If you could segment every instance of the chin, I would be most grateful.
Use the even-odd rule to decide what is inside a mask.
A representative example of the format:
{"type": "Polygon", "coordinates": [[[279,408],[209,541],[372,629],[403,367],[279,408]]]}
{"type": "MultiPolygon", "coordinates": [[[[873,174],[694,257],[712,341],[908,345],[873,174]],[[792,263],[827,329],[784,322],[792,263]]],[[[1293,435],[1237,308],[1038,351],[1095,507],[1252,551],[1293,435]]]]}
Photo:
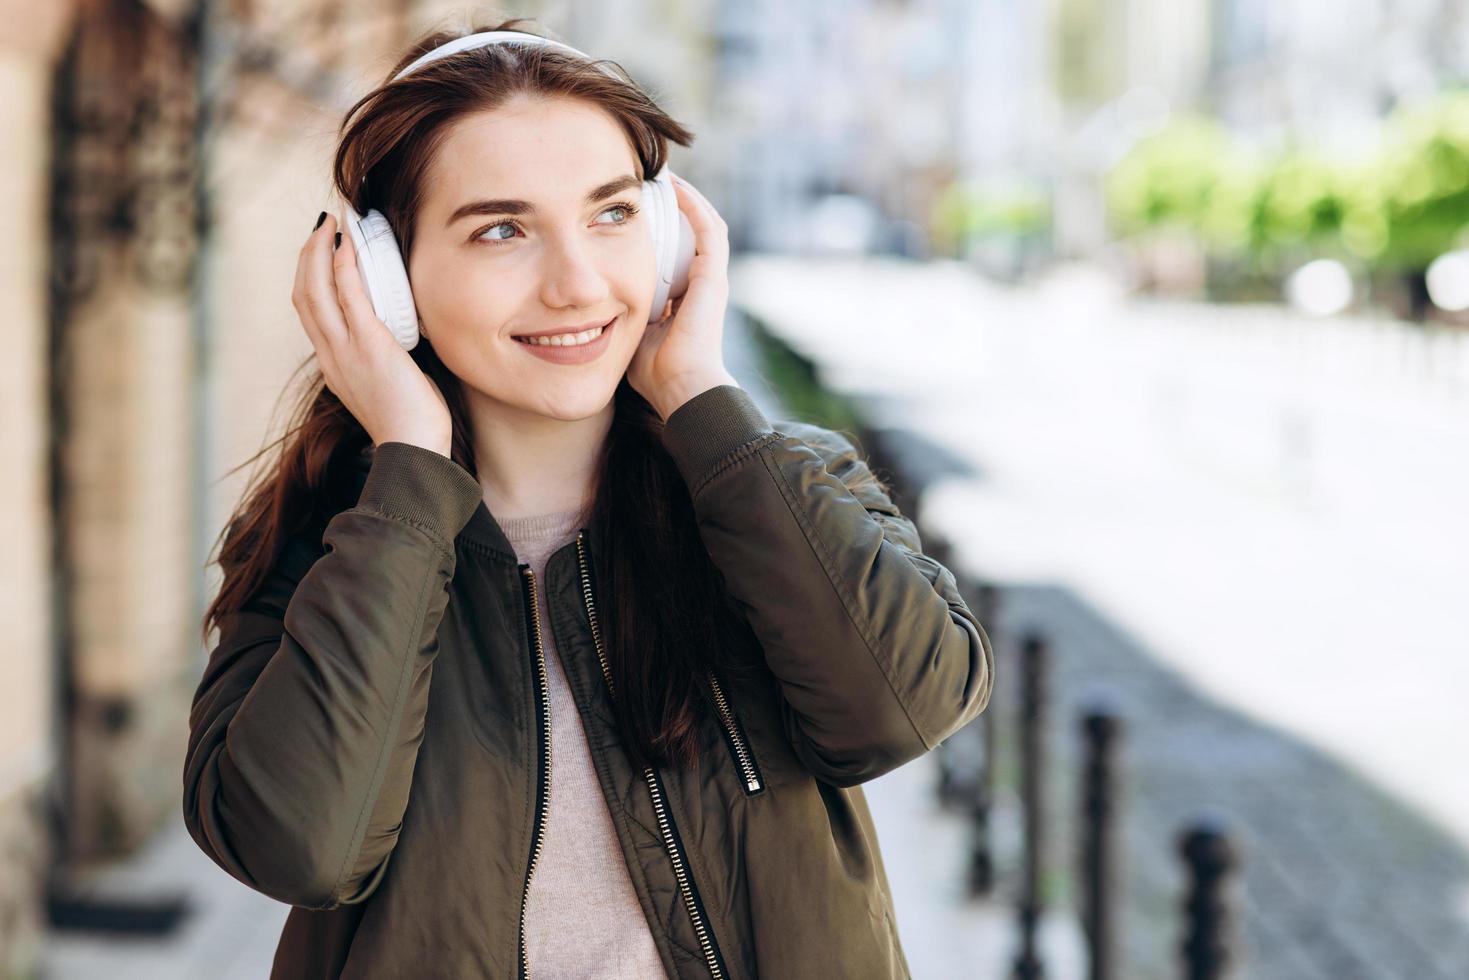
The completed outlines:
{"type": "Polygon", "coordinates": [[[600,373],[594,377],[551,382],[535,392],[525,391],[522,407],[543,416],[569,422],[593,417],[604,411],[612,401],[623,373],[614,374],[600,373]]]}

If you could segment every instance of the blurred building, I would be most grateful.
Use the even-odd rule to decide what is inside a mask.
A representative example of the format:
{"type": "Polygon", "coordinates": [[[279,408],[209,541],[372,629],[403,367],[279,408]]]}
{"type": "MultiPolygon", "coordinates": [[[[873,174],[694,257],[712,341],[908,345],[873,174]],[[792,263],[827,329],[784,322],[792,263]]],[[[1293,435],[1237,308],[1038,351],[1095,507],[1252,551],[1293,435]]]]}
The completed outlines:
{"type": "Polygon", "coordinates": [[[968,120],[979,119],[968,104],[986,67],[969,56],[974,26],[984,18],[983,6],[948,0],[893,4],[863,0],[797,5],[747,0],[720,5],[712,22],[719,146],[711,156],[727,194],[735,247],[774,251],[883,251],[920,255],[927,250],[927,217],[934,195],[963,168],[968,120]]]}
{"type": "Polygon", "coordinates": [[[1262,142],[1275,143],[1292,134],[1324,148],[1350,151],[1371,137],[1376,122],[1396,105],[1430,96],[1469,76],[1469,47],[1464,43],[1469,7],[1461,1],[1392,4],[1372,0],[1264,2],[1260,0],[1229,0],[1216,4],[1208,82],[1209,105],[1232,129],[1262,142]]]}
{"type": "Polygon", "coordinates": [[[55,587],[52,578],[54,524],[48,476],[51,458],[47,361],[50,343],[48,289],[49,202],[48,198],[49,100],[54,66],[68,29],[70,10],[60,2],[23,18],[24,4],[9,0],[0,7],[0,65],[8,98],[0,101],[7,151],[0,163],[0,177],[12,206],[5,210],[6,247],[0,302],[12,345],[0,364],[0,441],[11,461],[11,476],[0,484],[0,531],[6,546],[0,558],[5,589],[0,590],[0,621],[6,625],[0,657],[4,672],[0,696],[0,882],[0,972],[17,975],[35,959],[42,909],[37,899],[48,856],[42,818],[44,786],[56,762],[52,700],[55,587]]]}

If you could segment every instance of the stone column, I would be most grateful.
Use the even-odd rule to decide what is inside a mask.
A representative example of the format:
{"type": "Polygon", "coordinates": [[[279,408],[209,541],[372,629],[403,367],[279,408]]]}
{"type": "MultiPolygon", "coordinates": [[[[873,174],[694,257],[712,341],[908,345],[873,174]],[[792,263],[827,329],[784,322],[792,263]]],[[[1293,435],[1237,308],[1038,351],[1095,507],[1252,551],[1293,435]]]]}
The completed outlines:
{"type": "Polygon", "coordinates": [[[77,22],[77,33],[57,67],[52,171],[53,367],[59,392],[52,449],[57,459],[58,589],[57,687],[62,716],[58,762],[62,820],[56,862],[63,870],[134,850],[177,808],[188,702],[196,653],[193,483],[195,370],[190,289],[195,257],[195,51],[185,31],[166,9],[97,0],[77,22]]]}
{"type": "Polygon", "coordinates": [[[0,117],[7,150],[0,158],[0,195],[8,204],[0,213],[0,241],[5,242],[0,267],[0,318],[7,347],[0,361],[0,443],[5,455],[5,479],[0,480],[0,598],[0,708],[0,976],[25,975],[40,949],[41,911],[36,901],[50,856],[41,800],[54,759],[51,669],[53,644],[51,503],[48,473],[48,234],[49,104],[54,63],[73,14],[69,2],[37,4],[16,0],[0,0],[0,117]]]}

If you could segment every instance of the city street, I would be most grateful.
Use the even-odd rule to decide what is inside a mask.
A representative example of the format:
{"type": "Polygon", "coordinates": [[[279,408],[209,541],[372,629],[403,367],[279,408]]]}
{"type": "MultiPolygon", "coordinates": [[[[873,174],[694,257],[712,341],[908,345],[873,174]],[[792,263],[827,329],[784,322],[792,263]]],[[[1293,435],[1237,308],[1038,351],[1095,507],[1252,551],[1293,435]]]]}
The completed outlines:
{"type": "MultiPolygon", "coordinates": [[[[955,566],[1001,587],[1007,634],[999,665],[1000,711],[1014,673],[1013,630],[1027,623],[1043,629],[1056,646],[1053,744],[1070,747],[1077,703],[1093,687],[1124,705],[1131,798],[1124,804],[1135,976],[1162,976],[1180,927],[1181,884],[1171,838],[1184,818],[1207,808],[1224,815],[1243,839],[1250,977],[1463,976],[1469,959],[1462,928],[1469,917],[1469,773],[1452,761],[1465,736],[1462,663],[1469,607],[1458,594],[1468,568],[1469,524],[1460,513],[1469,494],[1469,344],[1464,337],[1391,322],[1308,320],[1278,309],[1124,300],[1095,272],[1071,268],[1034,287],[1014,290],[986,283],[958,265],[750,257],[733,270],[732,296],[770,333],[814,363],[825,387],[855,400],[868,423],[964,472],[927,488],[923,517],[956,545],[955,566]]],[[[1071,866],[1071,837],[1050,842],[1057,866],[1071,866]]],[[[916,847],[901,829],[884,827],[885,847],[916,847]]]]}
{"type": "MultiPolygon", "coordinates": [[[[0,382],[0,430],[17,463],[4,487],[6,623],[0,730],[0,980],[264,979],[291,908],[245,885],[279,870],[237,839],[240,806],[276,819],[300,743],[362,748],[266,692],[251,716],[301,720],[316,736],[256,743],[236,718],[227,733],[197,699],[257,649],[208,664],[220,616],[252,608],[278,543],[350,504],[334,467],[365,441],[445,431],[422,385],[372,377],[395,342],[443,387],[458,454],[478,472],[497,513],[576,496],[597,436],[567,398],[612,389],[633,356],[584,329],[695,284],[686,342],[641,345],[648,387],[723,364],[778,429],[788,421],[839,429],[918,528],[923,555],[886,544],[884,572],[943,564],[993,641],[992,698],[979,721],[860,788],[875,822],[893,907],[838,928],[845,941],[885,921],[918,980],[1465,980],[1469,978],[1469,49],[1466,4],[749,4],[523,0],[512,11],[440,3],[72,1],[6,7],[18,29],[0,41],[13,198],[5,319],[16,341],[0,382]],[[229,810],[227,840],[202,830],[180,800],[200,794],[229,810]],[[229,760],[256,767],[185,765],[186,746],[228,734],[229,760]],[[479,394],[456,393],[443,372],[471,380],[479,394]]],[[[794,907],[833,918],[830,888],[709,890],[711,929],[749,927],[754,973],[817,972],[771,927],[794,907]]],[[[380,928],[384,961],[455,973],[453,944],[380,928]]],[[[303,666],[340,710],[357,674],[330,669],[347,652],[306,630],[303,666]]],[[[699,841],[731,843],[749,828],[740,813],[688,814],[699,841]]],[[[399,701],[367,698],[344,724],[390,729],[399,701]]],[[[302,947],[351,951],[329,922],[305,921],[302,947]]],[[[858,631],[897,638],[940,676],[920,629],[858,631]]],[[[383,779],[334,758],[342,792],[383,779]]],[[[423,524],[385,478],[382,513],[423,524]]],[[[648,496],[621,494],[610,513],[635,525],[648,496]]],[[[479,717],[513,724],[494,685],[479,717]]],[[[353,608],[392,613],[377,582],[353,608]]],[[[816,813],[817,831],[850,835],[850,821],[816,813]]],[[[677,935],[679,908],[661,903],[661,936],[677,935]]],[[[484,636],[458,628],[453,647],[477,651],[484,636]]],[[[473,759],[437,778],[484,776],[473,759]]]]}

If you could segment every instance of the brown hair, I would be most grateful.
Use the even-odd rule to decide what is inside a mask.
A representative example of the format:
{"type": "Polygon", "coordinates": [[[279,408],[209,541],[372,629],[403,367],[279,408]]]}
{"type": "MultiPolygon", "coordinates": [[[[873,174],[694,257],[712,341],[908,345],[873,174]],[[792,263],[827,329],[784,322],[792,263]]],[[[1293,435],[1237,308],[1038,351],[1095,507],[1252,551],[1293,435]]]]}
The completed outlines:
{"type": "MultiPolygon", "coordinates": [[[[614,394],[614,419],[599,462],[590,521],[603,545],[596,557],[599,619],[615,687],[618,721],[625,746],[639,767],[654,763],[691,766],[698,757],[696,714],[700,703],[713,710],[702,676],[707,666],[741,674],[755,665],[724,654],[744,647],[724,643],[748,626],[729,600],[722,578],[703,547],[687,487],[661,443],[662,419],[623,377],[614,394]]],[[[669,139],[687,147],[693,134],[663,112],[630,78],[615,78],[595,62],[555,48],[492,45],[437,60],[394,82],[391,77],[420,55],[473,30],[513,30],[525,17],[486,27],[428,33],[410,47],[381,84],[355,103],[342,120],[333,173],[336,189],[359,214],[376,207],[394,228],[406,263],[413,244],[413,223],[423,197],[423,176],[449,124],[467,113],[489,110],[520,93],[582,99],[606,110],[624,127],[646,177],[663,168],[669,139]]],[[[269,575],[290,537],[309,532],[317,538],[332,514],[353,504],[347,464],[371,443],[368,434],[325,384],[319,368],[314,371],[284,433],[241,466],[278,445],[283,450],[252,484],[222,533],[219,560],[224,582],[204,617],[204,636],[247,602],[269,575]]],[[[475,474],[470,425],[460,385],[423,336],[410,354],[446,396],[453,422],[451,459],[475,474]]]]}

